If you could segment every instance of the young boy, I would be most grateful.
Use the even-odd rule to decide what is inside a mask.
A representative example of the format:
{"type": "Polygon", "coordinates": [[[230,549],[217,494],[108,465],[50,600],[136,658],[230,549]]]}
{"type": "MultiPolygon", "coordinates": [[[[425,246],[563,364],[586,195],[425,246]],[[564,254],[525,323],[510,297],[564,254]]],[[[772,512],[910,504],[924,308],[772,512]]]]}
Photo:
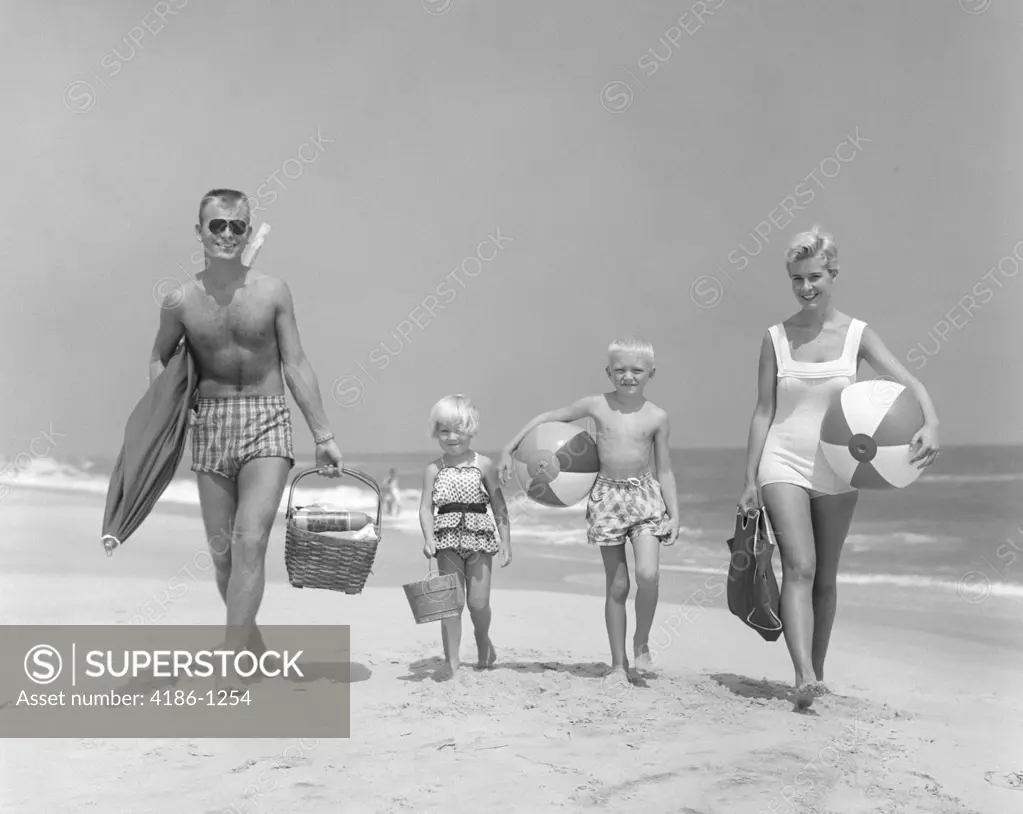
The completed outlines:
{"type": "Polygon", "coordinates": [[[502,452],[499,468],[500,481],[506,484],[511,467],[511,455],[531,429],[545,422],[569,422],[589,416],[596,421],[600,471],[587,502],[588,541],[600,547],[606,576],[605,617],[612,657],[611,671],[629,679],[629,664],[626,654],[626,602],[630,588],[625,547],[626,537],[632,541],[636,566],[637,593],[635,602],[636,622],[634,653],[637,667],[652,668],[648,643],[658,597],[659,567],[659,544],[672,545],[677,538],[679,526],[676,487],[669,455],[669,423],[666,412],[646,399],[643,391],[655,372],[653,345],[641,339],[617,339],[609,345],[606,372],[615,389],[611,392],[582,398],[571,405],[537,415],[516,434],[502,452]]]}

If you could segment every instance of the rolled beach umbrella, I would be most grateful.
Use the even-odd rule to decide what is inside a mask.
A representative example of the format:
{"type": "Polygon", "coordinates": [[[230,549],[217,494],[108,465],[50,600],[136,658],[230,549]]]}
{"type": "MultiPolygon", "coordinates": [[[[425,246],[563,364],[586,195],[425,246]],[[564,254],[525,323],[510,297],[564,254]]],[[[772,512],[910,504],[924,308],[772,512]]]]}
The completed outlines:
{"type": "Polygon", "coordinates": [[[183,454],[188,430],[188,418],[198,385],[198,371],[187,344],[182,341],[164,370],[151,385],[128,419],[122,447],[111,475],[102,529],[102,543],[108,557],[135,532],[149,514],[173,478],[183,454]]]}

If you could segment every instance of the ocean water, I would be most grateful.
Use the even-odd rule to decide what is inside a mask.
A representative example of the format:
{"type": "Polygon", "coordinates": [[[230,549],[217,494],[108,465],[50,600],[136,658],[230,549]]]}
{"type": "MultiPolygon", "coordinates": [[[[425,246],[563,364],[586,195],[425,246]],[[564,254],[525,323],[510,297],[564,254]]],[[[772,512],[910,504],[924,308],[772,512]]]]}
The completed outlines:
{"type": "MultiPolygon", "coordinates": [[[[1023,446],[1003,447],[960,446],[944,448],[940,460],[908,488],[882,492],[862,491],[853,524],[842,557],[841,582],[886,585],[893,591],[936,590],[977,602],[988,595],[1023,596],[1023,446]]],[[[672,451],[672,461],[677,483],[682,528],[678,545],[665,551],[662,561],[669,569],[718,574],[727,563],[726,539],[732,534],[746,451],[739,449],[672,451]]],[[[8,466],[0,472],[0,514],[6,487],[86,492],[106,496],[113,459],[39,459],[8,466]]],[[[585,503],[562,509],[545,508],[526,499],[512,483],[506,492],[512,519],[513,540],[549,547],[585,546],[585,503]]],[[[390,529],[419,534],[418,514],[423,468],[437,453],[353,455],[346,458],[346,466],[363,472],[381,484],[394,467],[400,480],[402,512],[398,517],[383,517],[383,535],[390,529]]],[[[293,500],[296,506],[315,504],[376,512],[376,498],[372,491],[354,479],[328,480],[311,474],[300,481],[293,500]]],[[[159,503],[194,506],[198,515],[198,494],[187,450],[176,476],[159,503]]],[[[291,476],[312,465],[310,461],[299,461],[291,476]]],[[[289,495],[286,489],[279,511],[285,512],[289,495]]]]}

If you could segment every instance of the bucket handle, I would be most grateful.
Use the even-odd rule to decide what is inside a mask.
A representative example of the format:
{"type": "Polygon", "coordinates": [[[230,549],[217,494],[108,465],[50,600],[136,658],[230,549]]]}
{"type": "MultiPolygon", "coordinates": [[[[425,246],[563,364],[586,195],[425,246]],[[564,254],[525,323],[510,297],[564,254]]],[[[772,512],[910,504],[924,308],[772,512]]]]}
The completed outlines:
{"type": "MultiPolygon", "coordinates": [[[[372,478],[358,470],[342,468],[341,473],[358,480],[372,488],[377,497],[376,528],[377,535],[381,536],[382,503],[380,486],[372,478]]],[[[312,474],[318,474],[324,477],[329,467],[311,467],[298,473],[293,480],[289,491],[288,504],[286,512],[286,521],[290,521],[293,514],[293,499],[296,486],[302,478],[312,474]]]]}

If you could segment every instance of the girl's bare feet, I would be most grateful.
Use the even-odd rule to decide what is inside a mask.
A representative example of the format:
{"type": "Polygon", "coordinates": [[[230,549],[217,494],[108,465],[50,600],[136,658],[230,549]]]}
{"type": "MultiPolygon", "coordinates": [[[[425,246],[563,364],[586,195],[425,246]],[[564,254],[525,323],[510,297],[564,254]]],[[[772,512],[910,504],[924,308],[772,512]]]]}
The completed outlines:
{"type": "Polygon", "coordinates": [[[434,681],[443,682],[454,680],[458,677],[460,664],[457,662],[453,664],[449,662],[438,668],[434,676],[434,681]]]}

